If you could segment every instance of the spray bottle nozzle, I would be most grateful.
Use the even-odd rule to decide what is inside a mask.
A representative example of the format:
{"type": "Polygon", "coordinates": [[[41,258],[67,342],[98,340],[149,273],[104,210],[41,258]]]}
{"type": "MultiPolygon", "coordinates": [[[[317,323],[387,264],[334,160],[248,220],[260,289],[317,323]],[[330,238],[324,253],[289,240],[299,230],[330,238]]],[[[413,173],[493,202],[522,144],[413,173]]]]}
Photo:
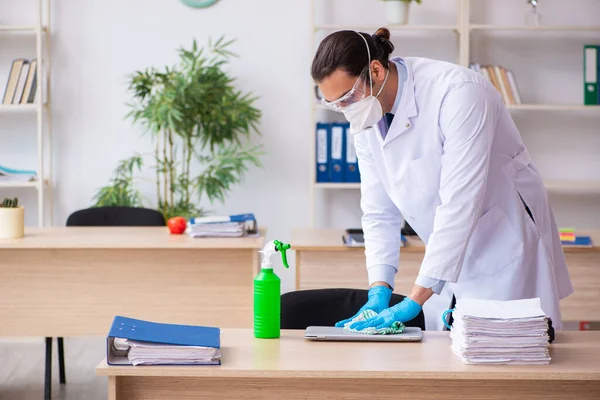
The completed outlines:
{"type": "Polygon", "coordinates": [[[260,253],[263,254],[263,258],[262,265],[263,268],[271,268],[270,256],[276,252],[280,252],[282,256],[282,261],[285,267],[289,268],[286,251],[291,248],[291,245],[282,242],[277,240],[273,240],[266,245],[260,253]]]}

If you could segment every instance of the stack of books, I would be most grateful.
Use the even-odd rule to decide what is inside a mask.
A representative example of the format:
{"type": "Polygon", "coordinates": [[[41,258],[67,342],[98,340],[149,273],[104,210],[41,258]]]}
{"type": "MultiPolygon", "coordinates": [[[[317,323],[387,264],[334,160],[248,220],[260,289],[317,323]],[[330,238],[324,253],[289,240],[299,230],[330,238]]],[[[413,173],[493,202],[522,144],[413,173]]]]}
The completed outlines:
{"type": "Polygon", "coordinates": [[[220,338],[220,328],[210,327],[168,324],[152,322],[120,316],[115,316],[107,338],[107,364],[112,365],[219,365],[221,361],[220,338]]]}
{"type": "Polygon", "coordinates": [[[29,60],[20,58],[13,61],[4,92],[2,104],[6,105],[13,104],[21,104],[34,103],[37,90],[37,60],[29,60]]]}
{"type": "Polygon", "coordinates": [[[571,228],[560,228],[559,232],[561,243],[564,247],[585,247],[589,248],[593,246],[592,241],[590,236],[576,235],[575,229],[571,228]]]}
{"type": "Polygon", "coordinates": [[[516,80],[511,70],[509,70],[502,66],[496,65],[482,65],[478,63],[471,63],[470,68],[480,73],[494,85],[494,86],[502,96],[503,103],[507,105],[518,105],[522,103],[516,80]]]}
{"type": "Polygon", "coordinates": [[[195,238],[218,237],[240,237],[258,235],[258,229],[256,219],[252,213],[248,213],[236,215],[191,218],[188,223],[187,231],[188,235],[195,238]]]}
{"type": "Polygon", "coordinates": [[[551,360],[549,349],[551,326],[551,322],[542,310],[539,298],[508,301],[497,301],[461,298],[457,300],[456,308],[453,314],[454,320],[450,334],[453,352],[466,364],[549,364],[551,360]]]}

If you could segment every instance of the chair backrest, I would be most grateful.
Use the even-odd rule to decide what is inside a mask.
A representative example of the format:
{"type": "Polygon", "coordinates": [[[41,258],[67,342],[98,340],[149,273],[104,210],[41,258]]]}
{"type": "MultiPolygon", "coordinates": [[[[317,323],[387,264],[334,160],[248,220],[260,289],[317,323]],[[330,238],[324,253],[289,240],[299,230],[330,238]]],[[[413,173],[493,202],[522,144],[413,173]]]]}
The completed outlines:
{"type": "MultiPolygon", "coordinates": [[[[366,302],[368,298],[368,291],[356,289],[317,289],[288,292],[281,296],[281,329],[305,329],[309,326],[334,326],[336,322],[352,317],[366,302]]],[[[417,327],[425,330],[425,318],[422,311],[417,317],[405,323],[406,326],[417,327]]],[[[390,303],[391,307],[404,299],[404,295],[393,294],[390,303]]]]}
{"type": "Polygon", "coordinates": [[[68,226],[165,226],[166,224],[164,217],[159,211],[145,208],[115,206],[113,207],[95,207],[79,210],[71,214],[68,218],[66,224],[68,226]]]}

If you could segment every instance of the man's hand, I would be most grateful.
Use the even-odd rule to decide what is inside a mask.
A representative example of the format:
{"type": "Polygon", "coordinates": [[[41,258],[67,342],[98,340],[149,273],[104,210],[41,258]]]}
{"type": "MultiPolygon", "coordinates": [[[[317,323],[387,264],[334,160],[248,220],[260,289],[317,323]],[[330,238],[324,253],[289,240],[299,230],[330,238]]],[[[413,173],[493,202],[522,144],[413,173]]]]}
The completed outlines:
{"type": "Polygon", "coordinates": [[[379,313],[389,307],[389,303],[391,298],[392,291],[388,284],[378,285],[373,284],[369,290],[368,295],[368,300],[366,304],[353,316],[345,320],[340,321],[335,324],[336,327],[343,327],[354,319],[359,315],[365,310],[369,309],[379,313]]]}
{"type": "Polygon", "coordinates": [[[376,329],[380,329],[392,326],[393,322],[406,322],[411,320],[417,316],[421,312],[422,308],[421,306],[410,298],[407,297],[399,303],[392,307],[385,309],[376,316],[366,320],[355,322],[349,326],[352,329],[361,330],[372,327],[376,329]]]}
{"type": "Polygon", "coordinates": [[[391,326],[395,321],[405,322],[409,321],[417,316],[422,311],[422,306],[434,293],[431,288],[425,288],[418,285],[414,285],[410,295],[401,302],[392,307],[386,309],[382,311],[376,316],[367,320],[356,322],[350,326],[351,329],[362,330],[371,327],[379,329],[391,326]]]}

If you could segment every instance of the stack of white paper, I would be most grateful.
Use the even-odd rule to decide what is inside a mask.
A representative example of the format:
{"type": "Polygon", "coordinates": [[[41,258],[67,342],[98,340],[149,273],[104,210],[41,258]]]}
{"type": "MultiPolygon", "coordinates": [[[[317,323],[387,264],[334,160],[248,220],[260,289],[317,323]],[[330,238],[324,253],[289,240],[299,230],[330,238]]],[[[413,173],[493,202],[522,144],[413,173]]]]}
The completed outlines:
{"type": "Polygon", "coordinates": [[[455,354],[464,362],[468,364],[548,364],[551,360],[549,352],[548,320],[541,307],[540,298],[506,301],[497,301],[460,298],[457,302],[453,316],[454,320],[450,336],[452,340],[452,348],[455,354]]]}
{"type": "Polygon", "coordinates": [[[245,235],[246,233],[245,223],[241,222],[224,222],[226,223],[202,224],[190,224],[188,232],[191,237],[240,237],[245,235]]]}
{"type": "Polygon", "coordinates": [[[218,365],[221,359],[221,352],[218,348],[195,346],[182,346],[144,342],[126,339],[118,339],[123,341],[122,345],[129,347],[128,358],[133,365],[155,365],[166,364],[175,365],[179,364],[184,365],[218,365]]]}

